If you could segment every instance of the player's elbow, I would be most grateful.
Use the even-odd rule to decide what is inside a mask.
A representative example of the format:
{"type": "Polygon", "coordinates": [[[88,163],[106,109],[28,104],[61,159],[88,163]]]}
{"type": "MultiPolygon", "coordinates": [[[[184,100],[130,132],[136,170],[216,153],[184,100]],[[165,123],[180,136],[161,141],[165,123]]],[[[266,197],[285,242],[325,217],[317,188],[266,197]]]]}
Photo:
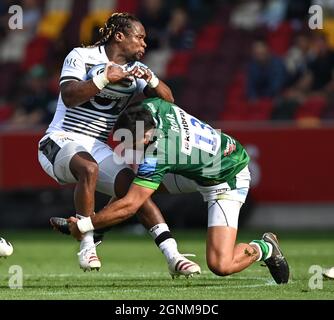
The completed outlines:
{"type": "Polygon", "coordinates": [[[73,81],[69,81],[62,84],[61,85],[60,89],[61,97],[63,102],[66,107],[75,107],[76,105],[76,89],[75,91],[72,83],[71,82],[73,81]]]}
{"type": "Polygon", "coordinates": [[[169,88],[169,92],[167,94],[167,98],[165,98],[165,100],[171,103],[174,103],[175,101],[174,97],[170,89],[169,88]]]}
{"type": "Polygon", "coordinates": [[[65,106],[71,108],[69,107],[73,107],[75,106],[74,103],[73,95],[72,95],[65,90],[62,90],[61,93],[61,97],[63,102],[65,106]]]}

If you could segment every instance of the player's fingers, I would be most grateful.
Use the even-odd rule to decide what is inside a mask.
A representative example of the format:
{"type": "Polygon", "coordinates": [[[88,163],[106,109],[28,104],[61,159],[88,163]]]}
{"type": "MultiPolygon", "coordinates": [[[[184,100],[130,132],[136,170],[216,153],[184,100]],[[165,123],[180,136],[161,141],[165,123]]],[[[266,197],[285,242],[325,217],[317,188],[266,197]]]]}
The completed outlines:
{"type": "Polygon", "coordinates": [[[140,71],[143,75],[147,75],[148,73],[148,69],[146,68],[140,67],[139,71],[140,69],[140,71]]]}
{"type": "Polygon", "coordinates": [[[145,74],[145,69],[144,69],[140,67],[136,66],[131,72],[131,74],[138,78],[142,78],[145,74]]]}
{"type": "Polygon", "coordinates": [[[142,72],[138,70],[134,75],[138,78],[144,77],[143,76],[143,72],[142,72]]]}
{"type": "Polygon", "coordinates": [[[112,61],[108,61],[105,68],[107,70],[115,66],[115,63],[112,61]]]}
{"type": "Polygon", "coordinates": [[[131,75],[135,75],[138,70],[138,66],[134,67],[133,69],[131,69],[130,73],[131,75]]]}
{"type": "Polygon", "coordinates": [[[143,77],[146,81],[150,81],[152,77],[152,71],[151,73],[150,69],[142,67],[141,69],[143,73],[142,79],[143,77]]]}

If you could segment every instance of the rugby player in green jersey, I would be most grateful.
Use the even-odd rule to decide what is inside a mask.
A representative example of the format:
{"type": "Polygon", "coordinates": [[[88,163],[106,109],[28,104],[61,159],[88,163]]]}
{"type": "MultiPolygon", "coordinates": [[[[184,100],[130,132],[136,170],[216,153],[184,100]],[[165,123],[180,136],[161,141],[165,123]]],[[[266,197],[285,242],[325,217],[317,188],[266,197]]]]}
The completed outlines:
{"type": "Polygon", "coordinates": [[[211,271],[220,276],[224,276],[239,272],[246,268],[256,261],[264,261],[268,267],[276,283],[287,283],[289,278],[289,269],[288,264],[280,249],[276,236],[269,232],[264,234],[261,239],[252,241],[248,243],[236,243],[239,211],[246,198],[250,183],[250,174],[248,168],[249,156],[241,144],[232,137],[214,129],[209,125],[190,115],[174,104],[158,98],[150,98],[131,106],[120,115],[114,127],[115,133],[125,137],[123,145],[126,150],[131,149],[144,150],[143,157],[139,165],[137,174],[126,196],[110,204],[93,216],[79,220],[73,217],[69,218],[71,234],[79,239],[86,232],[119,223],[132,216],[140,207],[158,188],[163,178],[166,173],[173,173],[181,175],[195,182],[199,191],[208,205],[207,264],[211,271]]]}

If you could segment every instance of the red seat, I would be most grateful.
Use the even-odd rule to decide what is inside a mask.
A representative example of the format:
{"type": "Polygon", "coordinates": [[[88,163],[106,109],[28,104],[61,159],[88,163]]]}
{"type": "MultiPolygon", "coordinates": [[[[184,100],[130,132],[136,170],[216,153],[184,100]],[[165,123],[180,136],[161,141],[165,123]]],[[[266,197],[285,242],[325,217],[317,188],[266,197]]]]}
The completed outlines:
{"type": "Polygon", "coordinates": [[[246,76],[244,72],[237,72],[232,82],[227,91],[227,99],[226,99],[228,103],[235,101],[246,100],[246,76]]]}
{"type": "Polygon", "coordinates": [[[323,111],[327,105],[327,101],[324,97],[320,96],[316,96],[310,98],[303,104],[299,107],[295,115],[295,118],[298,119],[310,117],[313,117],[320,118],[321,115],[323,111]]]}
{"type": "Polygon", "coordinates": [[[33,66],[37,64],[42,64],[46,61],[49,48],[49,47],[51,43],[49,39],[45,37],[41,36],[37,36],[30,41],[26,48],[25,54],[24,58],[22,62],[22,68],[23,70],[27,70],[31,68],[33,66]]]}
{"type": "Polygon", "coordinates": [[[248,117],[248,102],[245,100],[236,100],[232,102],[226,102],[223,109],[224,109],[221,115],[221,118],[226,121],[228,120],[231,121],[235,121],[246,120],[248,117]]]}
{"type": "Polygon", "coordinates": [[[188,51],[179,51],[174,53],[174,54],[171,58],[167,66],[166,75],[167,78],[186,75],[190,61],[191,55],[192,54],[188,51]]]}
{"type": "Polygon", "coordinates": [[[273,100],[269,98],[264,98],[254,102],[250,102],[248,105],[248,119],[251,120],[269,120],[272,112],[273,106],[273,100]]]}
{"type": "Polygon", "coordinates": [[[6,105],[0,105],[0,123],[10,119],[13,113],[13,108],[8,104],[4,104],[6,105]]]}
{"type": "Polygon", "coordinates": [[[128,12],[132,14],[136,14],[138,10],[139,4],[137,0],[119,0],[117,1],[116,12],[128,12]]]}
{"type": "Polygon", "coordinates": [[[202,30],[199,34],[196,40],[195,49],[195,51],[203,53],[212,52],[213,52],[218,49],[220,43],[222,39],[223,33],[223,28],[221,25],[217,24],[210,24],[212,25],[208,25],[204,28],[202,30]]]}
{"type": "Polygon", "coordinates": [[[280,56],[282,56],[286,53],[289,48],[292,38],[292,31],[293,31],[290,23],[288,22],[282,22],[276,30],[270,31],[268,32],[267,39],[268,44],[272,52],[280,56]]]}

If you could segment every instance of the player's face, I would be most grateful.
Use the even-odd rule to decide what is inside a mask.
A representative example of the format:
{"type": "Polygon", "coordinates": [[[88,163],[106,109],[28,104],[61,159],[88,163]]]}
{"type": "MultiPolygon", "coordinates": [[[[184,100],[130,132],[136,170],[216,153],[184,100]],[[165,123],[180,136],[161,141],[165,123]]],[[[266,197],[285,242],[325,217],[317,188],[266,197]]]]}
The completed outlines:
{"type": "Polygon", "coordinates": [[[126,56],[128,61],[134,61],[142,59],[145,53],[145,49],[147,46],[145,42],[146,33],[144,28],[142,24],[139,22],[132,22],[132,28],[129,30],[127,35],[125,35],[125,38],[123,42],[124,48],[125,53],[126,51],[126,56]]]}

